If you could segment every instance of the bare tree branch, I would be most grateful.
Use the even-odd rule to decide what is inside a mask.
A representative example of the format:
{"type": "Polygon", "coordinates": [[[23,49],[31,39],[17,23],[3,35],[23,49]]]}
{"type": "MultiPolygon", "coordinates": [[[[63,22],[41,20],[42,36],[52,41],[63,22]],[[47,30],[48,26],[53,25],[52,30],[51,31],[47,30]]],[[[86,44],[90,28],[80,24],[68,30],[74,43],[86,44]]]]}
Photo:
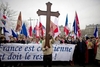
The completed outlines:
{"type": "MultiPolygon", "coordinates": [[[[15,26],[15,23],[13,22],[17,22],[12,20],[16,20],[15,19],[17,15],[17,12],[10,8],[9,4],[7,3],[9,2],[3,3],[4,2],[0,3],[0,12],[1,12],[6,15],[9,19],[12,25],[11,26],[14,30],[15,26]]],[[[3,28],[0,28],[0,34],[2,29],[3,28]]]]}
{"type": "Polygon", "coordinates": [[[8,3],[8,2],[4,3],[1,3],[0,7],[0,11],[4,12],[2,13],[4,14],[8,17],[10,18],[8,19],[14,19],[15,18],[17,14],[16,15],[17,12],[11,9],[8,3]]]}

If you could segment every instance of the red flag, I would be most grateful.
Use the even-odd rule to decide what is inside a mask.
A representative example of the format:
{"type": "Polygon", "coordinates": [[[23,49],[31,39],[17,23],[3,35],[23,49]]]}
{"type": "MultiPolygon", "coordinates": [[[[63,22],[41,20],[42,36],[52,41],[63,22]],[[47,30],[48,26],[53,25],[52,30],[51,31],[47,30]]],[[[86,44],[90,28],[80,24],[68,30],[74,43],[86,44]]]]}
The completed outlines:
{"type": "Polygon", "coordinates": [[[43,33],[44,34],[42,26],[43,26],[41,22],[39,22],[39,33],[41,37],[43,37],[43,33]]]}
{"type": "Polygon", "coordinates": [[[22,19],[21,12],[20,12],[18,17],[16,29],[16,32],[20,31],[22,26],[22,19]]]}
{"type": "Polygon", "coordinates": [[[5,20],[7,18],[4,14],[3,17],[5,20]]]}
{"type": "Polygon", "coordinates": [[[54,29],[54,39],[56,37],[61,33],[59,29],[58,22],[58,20],[59,19],[55,18],[54,23],[57,27],[54,29]]]}
{"type": "Polygon", "coordinates": [[[37,38],[41,35],[39,35],[40,30],[38,25],[38,21],[35,27],[36,31],[36,36],[37,38]]]}
{"type": "Polygon", "coordinates": [[[79,22],[78,16],[76,11],[75,13],[75,19],[77,26],[77,36],[80,37],[81,35],[80,27],[79,22]]]}
{"type": "Polygon", "coordinates": [[[44,29],[45,31],[44,27],[45,28],[41,22],[41,17],[39,17],[39,33],[40,37],[43,37],[45,33],[44,29]]]}
{"type": "Polygon", "coordinates": [[[55,33],[58,31],[57,26],[58,25],[55,25],[51,20],[50,22],[50,33],[53,33],[50,35],[54,36],[54,32],[55,33]]]}
{"type": "Polygon", "coordinates": [[[32,25],[30,21],[29,33],[29,36],[32,37],[32,25]]]}
{"type": "Polygon", "coordinates": [[[5,15],[0,12],[0,27],[5,27],[6,23],[8,24],[9,20],[9,18],[5,15]]]}
{"type": "Polygon", "coordinates": [[[57,33],[59,31],[58,24],[57,18],[56,17],[54,23],[56,26],[55,30],[54,28],[54,33],[57,33]]]}

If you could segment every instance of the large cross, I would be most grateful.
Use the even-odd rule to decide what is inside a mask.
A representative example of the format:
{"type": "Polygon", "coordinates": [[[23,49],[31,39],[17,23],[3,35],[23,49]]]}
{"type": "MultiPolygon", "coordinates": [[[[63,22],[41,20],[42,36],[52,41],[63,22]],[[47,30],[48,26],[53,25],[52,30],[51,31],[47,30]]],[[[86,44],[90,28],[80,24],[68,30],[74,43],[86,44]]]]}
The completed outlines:
{"type": "Polygon", "coordinates": [[[50,49],[49,41],[50,35],[49,36],[50,28],[50,16],[56,16],[57,17],[61,14],[57,11],[58,12],[51,12],[51,7],[52,3],[48,2],[47,4],[46,2],[47,7],[47,11],[41,11],[40,8],[37,12],[38,16],[43,15],[47,15],[46,18],[46,35],[45,44],[45,48],[47,45],[50,49]]]}

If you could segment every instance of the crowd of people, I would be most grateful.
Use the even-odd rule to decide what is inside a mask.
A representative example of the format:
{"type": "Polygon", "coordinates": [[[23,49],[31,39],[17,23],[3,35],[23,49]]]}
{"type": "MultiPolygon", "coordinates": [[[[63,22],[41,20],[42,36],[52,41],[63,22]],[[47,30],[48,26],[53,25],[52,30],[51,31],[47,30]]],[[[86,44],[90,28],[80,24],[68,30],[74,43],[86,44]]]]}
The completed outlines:
{"type": "MultiPolygon", "coordinates": [[[[73,66],[76,62],[77,63],[80,65],[85,66],[86,64],[90,64],[94,63],[98,65],[99,65],[100,59],[100,38],[98,37],[99,38],[91,37],[79,37],[81,38],[76,37],[76,38],[69,36],[68,37],[64,36],[56,36],[58,37],[54,38],[54,44],[63,45],[63,44],[68,45],[66,44],[71,44],[75,45],[75,48],[73,56],[73,60],[69,62],[71,63],[70,64],[73,66]]],[[[9,42],[8,39],[7,41],[4,35],[0,35],[0,43],[19,43],[26,44],[33,43],[33,44],[37,43],[38,44],[42,44],[42,43],[45,38],[45,36],[43,37],[25,37],[25,36],[21,34],[22,35],[18,35],[18,38],[12,36],[8,37],[10,38],[9,42]]],[[[4,64],[3,62],[2,65],[4,64]]]]}

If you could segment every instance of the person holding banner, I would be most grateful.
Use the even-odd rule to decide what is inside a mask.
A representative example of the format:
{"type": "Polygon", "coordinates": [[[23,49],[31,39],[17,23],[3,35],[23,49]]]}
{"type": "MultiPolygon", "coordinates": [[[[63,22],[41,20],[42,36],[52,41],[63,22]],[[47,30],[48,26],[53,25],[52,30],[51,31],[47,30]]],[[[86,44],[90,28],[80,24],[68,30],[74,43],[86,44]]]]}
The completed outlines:
{"type": "Polygon", "coordinates": [[[18,40],[15,42],[18,43],[25,44],[24,35],[23,36],[22,34],[18,36],[18,40]]]}
{"type": "MultiPolygon", "coordinates": [[[[69,36],[67,39],[67,41],[66,39],[64,43],[67,44],[75,44],[75,41],[73,37],[69,36]]],[[[73,66],[74,66],[74,60],[72,60],[74,59],[70,60],[70,65],[73,66]]]]}
{"type": "Polygon", "coordinates": [[[4,35],[0,35],[0,43],[8,43],[8,42],[5,37],[4,35]]]}
{"type": "MultiPolygon", "coordinates": [[[[8,43],[8,42],[3,34],[0,34],[0,45],[3,43],[8,43]]],[[[2,62],[0,57],[0,66],[3,67],[7,65],[7,63],[3,61],[2,62]]]]}
{"type": "Polygon", "coordinates": [[[100,65],[100,37],[98,40],[97,46],[97,50],[96,59],[98,66],[100,65]]]}
{"type": "Polygon", "coordinates": [[[45,45],[45,39],[43,40],[42,45],[43,57],[43,62],[44,64],[43,63],[44,67],[48,67],[46,66],[51,67],[52,67],[52,58],[53,48],[52,43],[53,45],[53,39],[51,35],[50,38],[49,42],[50,48],[48,46],[44,47],[45,45]]]}

